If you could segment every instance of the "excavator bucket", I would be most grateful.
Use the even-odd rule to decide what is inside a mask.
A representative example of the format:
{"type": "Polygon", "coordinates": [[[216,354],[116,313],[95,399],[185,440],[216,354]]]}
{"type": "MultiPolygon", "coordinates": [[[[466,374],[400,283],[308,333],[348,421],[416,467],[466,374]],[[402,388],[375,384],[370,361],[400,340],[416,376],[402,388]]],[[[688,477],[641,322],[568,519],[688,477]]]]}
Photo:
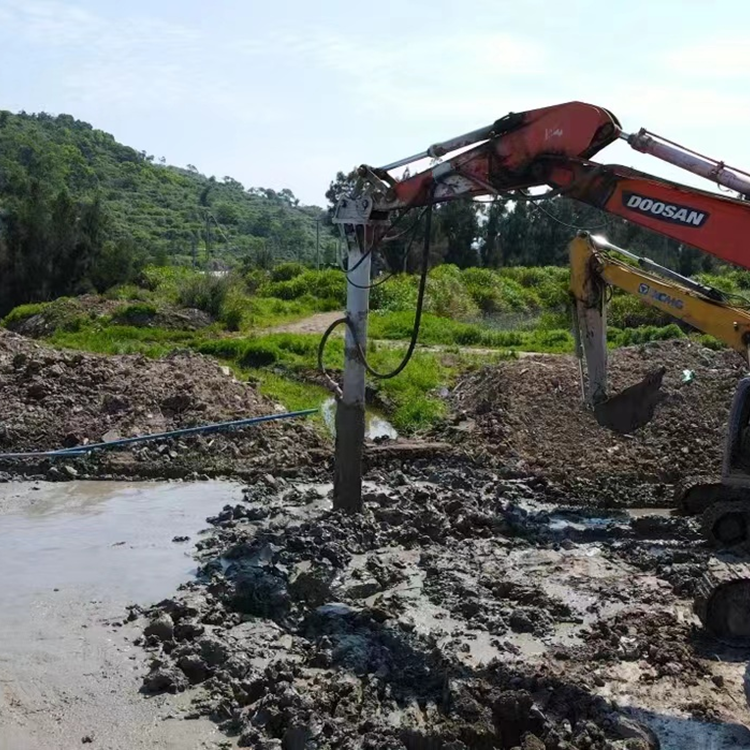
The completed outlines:
{"type": "Polygon", "coordinates": [[[643,380],[625,389],[620,393],[594,405],[594,414],[598,424],[609,429],[622,434],[630,434],[641,428],[650,422],[654,415],[655,409],[664,396],[661,387],[666,368],[662,367],[657,370],[648,373],[643,380]]]}

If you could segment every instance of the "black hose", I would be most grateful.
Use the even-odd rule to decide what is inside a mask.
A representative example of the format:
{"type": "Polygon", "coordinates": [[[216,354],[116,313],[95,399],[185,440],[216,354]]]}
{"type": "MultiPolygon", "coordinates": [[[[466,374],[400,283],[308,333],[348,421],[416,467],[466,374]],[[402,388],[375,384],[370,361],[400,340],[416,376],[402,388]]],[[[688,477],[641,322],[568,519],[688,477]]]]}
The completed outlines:
{"type": "Polygon", "coordinates": [[[351,332],[360,358],[367,372],[377,379],[390,379],[401,373],[410,360],[416,347],[420,327],[429,266],[430,237],[432,213],[432,204],[427,208],[427,217],[423,247],[422,268],[416,310],[415,321],[408,349],[401,363],[391,373],[380,373],[374,370],[369,364],[353,323],[348,316],[336,319],[326,330],[321,339],[318,349],[318,366],[320,371],[330,379],[323,364],[323,357],[324,349],[328,339],[332,333],[339,325],[346,324],[351,332]]]}

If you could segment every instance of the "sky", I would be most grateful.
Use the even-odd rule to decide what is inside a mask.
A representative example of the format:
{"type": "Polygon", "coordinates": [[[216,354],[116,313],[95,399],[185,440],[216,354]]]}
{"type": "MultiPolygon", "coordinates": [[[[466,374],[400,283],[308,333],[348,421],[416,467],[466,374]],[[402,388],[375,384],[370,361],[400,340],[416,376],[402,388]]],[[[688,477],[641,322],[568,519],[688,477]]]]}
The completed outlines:
{"type": "MultiPolygon", "coordinates": [[[[303,203],[325,205],[324,193],[338,170],[346,171],[363,163],[377,166],[422,151],[431,144],[490,123],[506,114],[578,99],[613,111],[627,133],[646,128],[715,158],[750,171],[750,4],[745,0],[634,0],[623,1],[555,0],[412,0],[356,2],[340,0],[211,0],[0,0],[0,110],[70,114],[114,135],[121,142],[178,166],[195,165],[203,174],[234,177],[248,187],[290,188],[303,203]]],[[[719,189],[710,183],[616,142],[594,157],[598,161],[622,164],[710,190],[719,189]]]]}

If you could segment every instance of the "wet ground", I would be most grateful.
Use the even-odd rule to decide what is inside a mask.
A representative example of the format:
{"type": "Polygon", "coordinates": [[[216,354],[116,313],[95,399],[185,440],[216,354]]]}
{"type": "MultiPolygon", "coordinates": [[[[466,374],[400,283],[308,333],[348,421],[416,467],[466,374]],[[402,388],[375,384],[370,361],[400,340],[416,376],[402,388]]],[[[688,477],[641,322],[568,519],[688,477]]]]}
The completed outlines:
{"type": "Polygon", "coordinates": [[[124,750],[147,748],[216,748],[225,740],[208,720],[183,722],[166,718],[180,710],[180,698],[145,699],[139,692],[146,661],[142,650],[132,644],[140,631],[125,620],[128,604],[150,605],[169,595],[196,571],[192,551],[206,518],[239,493],[239,485],[218,482],[139,484],[99,482],[37,483],[0,483],[0,568],[4,572],[0,593],[0,749],[65,750],[91,743],[91,747],[124,750]]]}
{"type": "Polygon", "coordinates": [[[252,747],[262,748],[490,748],[623,750],[750,747],[748,652],[721,648],[702,637],[690,610],[691,594],[707,555],[692,520],[672,517],[669,508],[596,509],[566,505],[557,489],[535,477],[507,477],[473,464],[435,458],[367,474],[363,516],[350,518],[331,511],[331,485],[267,477],[256,483],[7,483],[0,485],[0,566],[5,574],[0,600],[0,748],[64,750],[86,744],[109,749],[252,747]]]}
{"type": "Polygon", "coordinates": [[[155,664],[144,676],[144,686],[156,694],[192,695],[195,712],[210,717],[241,744],[254,747],[411,748],[513,747],[621,750],[750,747],[746,651],[722,649],[703,637],[690,610],[690,596],[707,556],[691,520],[671,518],[667,509],[622,511],[571,507],[561,503],[555,490],[534,478],[512,480],[474,466],[436,460],[367,476],[365,514],[354,519],[332,512],[329,486],[280,481],[253,485],[210,520],[216,530],[199,542],[200,579],[140,620],[155,664]]]}

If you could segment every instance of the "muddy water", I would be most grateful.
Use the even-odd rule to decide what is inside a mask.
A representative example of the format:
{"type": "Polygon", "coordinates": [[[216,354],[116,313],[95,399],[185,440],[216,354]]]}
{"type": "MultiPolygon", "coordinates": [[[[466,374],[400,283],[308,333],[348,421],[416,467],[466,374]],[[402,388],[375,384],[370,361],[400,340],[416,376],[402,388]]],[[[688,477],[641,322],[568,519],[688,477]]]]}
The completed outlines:
{"type": "Polygon", "coordinates": [[[0,749],[56,750],[81,746],[83,738],[91,736],[98,746],[117,749],[211,747],[221,739],[210,722],[163,721],[168,714],[179,714],[184,700],[179,697],[154,702],[137,695],[145,656],[130,644],[138,632],[122,622],[127,603],[150,604],[172,595],[179,585],[190,578],[196,566],[190,555],[207,518],[241,497],[240,485],[220,482],[174,483],[141,483],[74,482],[68,483],[11,483],[0,485],[0,570],[4,571],[0,597],[0,749]],[[172,542],[174,536],[191,536],[189,542],[172,542]]]}
{"type": "MultiPolygon", "coordinates": [[[[366,439],[373,440],[386,437],[392,439],[398,438],[398,434],[395,428],[383,416],[368,408],[365,415],[365,435],[366,439]]],[[[332,434],[335,434],[336,401],[331,397],[325,401],[322,406],[322,410],[325,423],[332,434]]]]}

